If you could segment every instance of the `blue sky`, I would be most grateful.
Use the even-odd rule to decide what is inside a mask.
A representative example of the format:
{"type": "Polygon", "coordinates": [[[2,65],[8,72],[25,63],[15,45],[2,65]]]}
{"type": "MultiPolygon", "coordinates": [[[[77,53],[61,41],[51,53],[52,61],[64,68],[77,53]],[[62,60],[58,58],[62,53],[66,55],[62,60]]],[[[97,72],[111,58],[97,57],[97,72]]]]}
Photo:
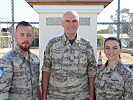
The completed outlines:
{"type": "MultiPolygon", "coordinates": [[[[24,1],[26,0],[14,0],[14,15],[15,21],[21,21],[23,20],[31,22],[38,22],[39,20],[39,16],[36,12],[29,4],[24,1]]],[[[117,8],[117,1],[119,0],[114,0],[111,4],[106,7],[98,16],[98,22],[111,22],[110,15],[114,15],[115,11],[117,8]]],[[[11,0],[0,0],[0,21],[11,21],[11,0]]],[[[121,2],[121,9],[123,8],[127,8],[131,10],[129,11],[133,13],[133,0],[120,0],[121,2]]]]}

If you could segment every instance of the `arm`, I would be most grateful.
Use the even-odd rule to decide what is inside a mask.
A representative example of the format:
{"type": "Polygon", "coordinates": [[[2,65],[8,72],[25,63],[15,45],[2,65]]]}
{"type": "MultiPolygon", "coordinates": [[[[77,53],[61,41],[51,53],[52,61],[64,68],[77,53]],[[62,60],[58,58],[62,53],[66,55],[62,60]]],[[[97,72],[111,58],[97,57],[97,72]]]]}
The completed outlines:
{"type": "Polygon", "coordinates": [[[8,99],[8,92],[10,88],[12,79],[13,72],[13,68],[9,61],[6,59],[0,59],[0,71],[1,69],[0,76],[0,98],[3,100],[8,99]]]}
{"type": "Polygon", "coordinates": [[[40,84],[37,89],[37,96],[38,100],[41,100],[42,94],[42,90],[40,84]]]}
{"type": "Polygon", "coordinates": [[[95,100],[95,90],[94,83],[97,70],[96,61],[94,54],[94,52],[91,46],[88,46],[90,47],[86,50],[91,50],[87,52],[89,52],[88,57],[88,68],[89,82],[89,86],[90,96],[90,100],[95,100]]]}
{"type": "Polygon", "coordinates": [[[125,78],[124,87],[124,92],[125,90],[124,95],[124,100],[133,100],[133,71],[129,72],[131,73],[126,73],[127,77],[125,78]]]}
{"type": "Polygon", "coordinates": [[[42,100],[47,100],[47,92],[49,80],[50,74],[50,72],[42,71],[42,100]]]}
{"type": "Polygon", "coordinates": [[[42,87],[42,100],[47,100],[47,93],[49,82],[50,74],[52,67],[52,63],[51,50],[52,43],[49,42],[47,46],[46,45],[46,49],[44,53],[44,59],[42,69],[42,85],[41,83],[42,87]]]}
{"type": "Polygon", "coordinates": [[[89,77],[89,86],[90,96],[90,100],[94,100],[94,83],[95,77],[89,77]]]}

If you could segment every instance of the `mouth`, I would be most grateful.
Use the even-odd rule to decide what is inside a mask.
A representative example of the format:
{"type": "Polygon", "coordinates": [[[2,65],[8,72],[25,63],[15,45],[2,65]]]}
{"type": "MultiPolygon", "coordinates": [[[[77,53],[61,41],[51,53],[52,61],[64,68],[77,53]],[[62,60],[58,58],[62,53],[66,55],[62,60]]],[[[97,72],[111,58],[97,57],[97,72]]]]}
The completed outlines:
{"type": "Polygon", "coordinates": [[[115,54],[111,54],[109,55],[108,56],[109,59],[114,59],[116,57],[115,54]]]}
{"type": "Polygon", "coordinates": [[[21,43],[25,45],[30,43],[27,42],[23,42],[24,43],[21,43]]]}
{"type": "Polygon", "coordinates": [[[112,54],[108,56],[112,57],[115,56],[113,55],[115,54],[112,54]]]}

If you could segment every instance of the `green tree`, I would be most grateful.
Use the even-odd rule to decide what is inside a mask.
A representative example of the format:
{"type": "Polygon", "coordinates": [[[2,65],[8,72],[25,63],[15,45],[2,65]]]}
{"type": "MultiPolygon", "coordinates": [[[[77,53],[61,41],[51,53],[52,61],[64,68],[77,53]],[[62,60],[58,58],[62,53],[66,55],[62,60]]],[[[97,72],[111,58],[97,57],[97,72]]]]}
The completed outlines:
{"type": "Polygon", "coordinates": [[[103,46],[103,44],[105,40],[103,36],[101,35],[97,35],[97,46],[103,46]]]}
{"type": "MultiPolygon", "coordinates": [[[[127,34],[128,36],[129,38],[130,36],[128,43],[129,41],[130,47],[132,45],[133,33],[133,24],[121,24],[120,27],[120,34],[127,34]],[[130,44],[130,42],[131,42],[131,43],[130,44]]],[[[120,21],[124,23],[125,21],[125,23],[128,22],[133,22],[133,13],[131,13],[129,9],[125,8],[123,10],[122,8],[120,12],[121,16],[120,21]]],[[[113,17],[113,15],[111,15],[111,19],[115,22],[117,21],[116,18],[117,20],[117,15],[118,11],[117,9],[115,13],[113,17]]]]}
{"type": "Polygon", "coordinates": [[[131,38],[129,42],[129,47],[133,48],[133,38],[131,38]]]}
{"type": "Polygon", "coordinates": [[[96,32],[99,34],[107,34],[108,33],[108,29],[103,29],[96,32]]]}
{"type": "Polygon", "coordinates": [[[35,37],[33,42],[32,47],[39,47],[39,28],[35,27],[33,27],[35,37]]]}

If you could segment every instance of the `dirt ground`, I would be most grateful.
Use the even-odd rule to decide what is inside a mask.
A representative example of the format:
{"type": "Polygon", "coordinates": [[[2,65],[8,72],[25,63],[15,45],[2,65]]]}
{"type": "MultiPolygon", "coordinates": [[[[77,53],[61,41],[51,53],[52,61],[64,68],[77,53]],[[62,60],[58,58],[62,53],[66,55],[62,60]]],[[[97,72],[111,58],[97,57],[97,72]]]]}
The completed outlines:
{"type": "MultiPolygon", "coordinates": [[[[126,53],[122,53],[121,55],[121,59],[123,63],[128,64],[133,64],[133,56],[131,56],[131,54],[126,53]]],[[[107,59],[103,51],[101,51],[102,59],[102,63],[104,64],[105,63],[107,59]]],[[[97,58],[98,60],[99,53],[99,49],[97,52],[97,58]]]]}
{"type": "MultiPolygon", "coordinates": [[[[133,64],[133,56],[131,56],[131,54],[126,53],[122,53],[121,56],[122,63],[123,62],[126,64],[133,64]]],[[[10,50],[12,49],[10,48],[3,48],[5,49],[0,49],[0,58],[6,53],[10,50]]],[[[101,51],[102,59],[102,63],[104,64],[105,63],[107,59],[103,52],[104,51],[101,51]]],[[[39,50],[37,49],[32,49],[30,50],[39,56],[39,50]]],[[[99,54],[99,49],[97,52],[97,59],[99,54]]]]}
{"type": "MultiPolygon", "coordinates": [[[[5,49],[0,49],[0,58],[6,53],[12,49],[10,48],[3,48],[5,49]]],[[[36,54],[38,57],[39,55],[39,50],[37,49],[30,49],[31,51],[32,52],[36,54]]]]}

